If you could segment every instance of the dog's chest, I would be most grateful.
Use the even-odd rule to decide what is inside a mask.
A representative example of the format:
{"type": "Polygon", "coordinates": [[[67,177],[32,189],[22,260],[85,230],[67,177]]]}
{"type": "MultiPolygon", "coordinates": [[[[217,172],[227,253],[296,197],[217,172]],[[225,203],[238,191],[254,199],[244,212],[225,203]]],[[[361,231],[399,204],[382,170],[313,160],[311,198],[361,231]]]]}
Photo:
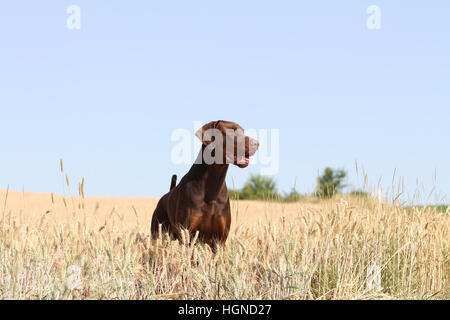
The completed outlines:
{"type": "Polygon", "coordinates": [[[203,202],[201,206],[201,211],[203,215],[215,215],[220,214],[224,211],[225,207],[225,203],[220,201],[215,200],[213,201],[207,202],[203,202]]]}
{"type": "Polygon", "coordinates": [[[211,201],[211,202],[202,204],[201,208],[200,208],[191,214],[189,220],[189,227],[192,231],[197,230],[203,233],[218,233],[220,234],[226,230],[229,226],[230,220],[230,216],[229,207],[226,203],[222,203],[217,201],[211,201]]]}

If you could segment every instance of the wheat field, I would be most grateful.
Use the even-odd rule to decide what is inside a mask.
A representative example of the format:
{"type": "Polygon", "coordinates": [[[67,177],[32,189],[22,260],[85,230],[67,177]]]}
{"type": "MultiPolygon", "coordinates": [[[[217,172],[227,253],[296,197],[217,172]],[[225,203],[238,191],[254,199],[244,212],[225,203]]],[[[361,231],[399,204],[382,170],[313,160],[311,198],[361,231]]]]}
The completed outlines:
{"type": "Polygon", "coordinates": [[[408,210],[374,199],[339,197],[329,200],[306,199],[296,203],[287,203],[263,201],[232,201],[232,229],[226,245],[213,255],[208,247],[186,236],[183,244],[169,239],[164,235],[154,242],[149,238],[150,220],[158,199],[128,198],[86,198],[82,196],[65,196],[41,193],[0,191],[0,299],[446,299],[450,299],[449,278],[450,274],[449,253],[449,212],[440,212],[433,207],[408,210]]]}

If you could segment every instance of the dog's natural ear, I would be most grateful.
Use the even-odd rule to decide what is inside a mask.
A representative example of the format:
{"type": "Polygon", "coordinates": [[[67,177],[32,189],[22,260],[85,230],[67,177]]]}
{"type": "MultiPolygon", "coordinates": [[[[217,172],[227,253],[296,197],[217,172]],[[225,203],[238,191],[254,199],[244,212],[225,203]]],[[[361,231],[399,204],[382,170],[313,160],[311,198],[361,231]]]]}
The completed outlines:
{"type": "Polygon", "coordinates": [[[207,145],[215,140],[214,136],[215,138],[216,133],[213,131],[218,130],[217,127],[216,129],[218,121],[213,121],[206,124],[201,128],[195,132],[195,136],[197,136],[204,145],[207,145]]]}

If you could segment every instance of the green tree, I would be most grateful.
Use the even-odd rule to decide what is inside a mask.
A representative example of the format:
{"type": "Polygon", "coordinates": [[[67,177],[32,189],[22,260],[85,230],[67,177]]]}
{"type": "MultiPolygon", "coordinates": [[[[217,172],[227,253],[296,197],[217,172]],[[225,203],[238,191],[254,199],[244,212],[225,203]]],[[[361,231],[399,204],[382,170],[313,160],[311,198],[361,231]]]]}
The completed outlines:
{"type": "Polygon", "coordinates": [[[326,198],[331,197],[342,190],[345,186],[344,181],[347,176],[347,172],[341,169],[337,170],[334,170],[328,167],[326,167],[322,175],[318,179],[318,184],[316,194],[321,197],[325,197],[326,198]]]}
{"type": "Polygon", "coordinates": [[[274,179],[269,177],[265,177],[260,175],[255,175],[251,174],[249,180],[245,184],[243,188],[240,193],[240,199],[256,200],[257,199],[272,199],[278,197],[276,189],[276,183],[274,179]]]}

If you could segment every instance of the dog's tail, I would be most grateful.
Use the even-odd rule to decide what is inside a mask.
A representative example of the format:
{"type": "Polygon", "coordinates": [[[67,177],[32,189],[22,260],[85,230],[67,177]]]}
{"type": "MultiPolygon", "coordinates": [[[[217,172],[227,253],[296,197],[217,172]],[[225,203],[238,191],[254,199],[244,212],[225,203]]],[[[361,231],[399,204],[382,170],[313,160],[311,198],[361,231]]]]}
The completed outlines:
{"type": "Polygon", "coordinates": [[[177,175],[173,175],[171,180],[170,191],[176,187],[177,175]]]}

